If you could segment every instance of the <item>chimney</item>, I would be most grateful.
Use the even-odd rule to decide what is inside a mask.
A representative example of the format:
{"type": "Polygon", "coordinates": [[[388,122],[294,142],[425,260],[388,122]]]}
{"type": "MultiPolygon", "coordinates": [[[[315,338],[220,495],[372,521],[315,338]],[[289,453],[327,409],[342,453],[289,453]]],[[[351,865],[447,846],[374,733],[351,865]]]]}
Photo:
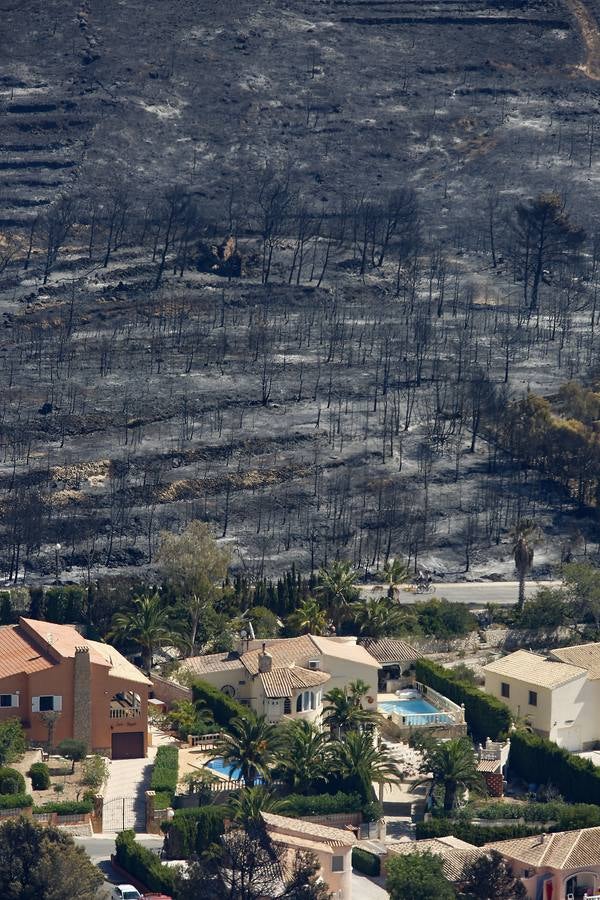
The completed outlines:
{"type": "Polygon", "coordinates": [[[74,707],[73,730],[73,737],[86,743],[89,752],[92,748],[92,709],[91,686],[91,667],[89,646],[77,646],[75,650],[73,676],[74,681],[73,688],[74,707]]]}
{"type": "Polygon", "coordinates": [[[259,673],[266,673],[270,672],[272,668],[273,658],[271,654],[267,652],[265,643],[263,643],[261,652],[258,658],[258,665],[259,673]]]}

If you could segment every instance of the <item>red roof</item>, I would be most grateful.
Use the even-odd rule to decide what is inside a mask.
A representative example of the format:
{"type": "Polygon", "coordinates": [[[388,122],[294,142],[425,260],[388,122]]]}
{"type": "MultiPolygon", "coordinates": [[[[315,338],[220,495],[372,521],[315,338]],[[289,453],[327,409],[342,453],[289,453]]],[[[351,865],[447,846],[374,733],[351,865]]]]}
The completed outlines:
{"type": "Polygon", "coordinates": [[[24,673],[28,674],[50,668],[55,664],[48,654],[39,648],[24,631],[21,625],[0,626],[0,679],[24,673]]]}

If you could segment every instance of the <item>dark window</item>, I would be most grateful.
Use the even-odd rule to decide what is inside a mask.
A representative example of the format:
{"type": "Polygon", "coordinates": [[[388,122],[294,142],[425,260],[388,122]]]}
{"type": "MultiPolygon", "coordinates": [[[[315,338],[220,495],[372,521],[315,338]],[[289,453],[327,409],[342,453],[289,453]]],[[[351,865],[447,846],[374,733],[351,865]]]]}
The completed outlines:
{"type": "Polygon", "coordinates": [[[537,706],[537,692],[535,691],[529,691],[529,705],[533,706],[537,706]]]}
{"type": "Polygon", "coordinates": [[[54,698],[51,694],[50,696],[40,696],[39,701],[39,707],[40,711],[52,711],[54,708],[54,698]]]}
{"type": "Polygon", "coordinates": [[[12,694],[5,694],[0,696],[0,707],[12,707],[12,694]]]}
{"type": "Polygon", "coordinates": [[[291,702],[290,698],[284,698],[284,714],[291,714],[291,702]]]}
{"type": "Polygon", "coordinates": [[[501,696],[507,698],[511,697],[510,696],[510,686],[508,683],[502,682],[501,685],[501,696]]]}

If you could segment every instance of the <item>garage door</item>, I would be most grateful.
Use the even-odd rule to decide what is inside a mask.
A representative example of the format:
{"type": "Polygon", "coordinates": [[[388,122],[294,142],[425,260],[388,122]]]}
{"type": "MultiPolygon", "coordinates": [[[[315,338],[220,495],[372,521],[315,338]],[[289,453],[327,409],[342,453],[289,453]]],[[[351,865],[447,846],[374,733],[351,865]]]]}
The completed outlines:
{"type": "Polygon", "coordinates": [[[133,732],[129,733],[113,733],[112,738],[112,759],[131,759],[144,757],[144,736],[143,732],[133,732]]]}

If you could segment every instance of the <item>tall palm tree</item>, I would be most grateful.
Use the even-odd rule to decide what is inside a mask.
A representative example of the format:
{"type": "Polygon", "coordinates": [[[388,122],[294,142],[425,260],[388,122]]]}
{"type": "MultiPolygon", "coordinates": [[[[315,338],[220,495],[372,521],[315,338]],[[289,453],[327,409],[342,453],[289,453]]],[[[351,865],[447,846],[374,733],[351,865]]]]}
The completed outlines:
{"type": "Polygon", "coordinates": [[[404,618],[402,612],[396,605],[392,606],[389,599],[383,597],[377,598],[372,597],[365,599],[360,599],[351,604],[351,610],[356,624],[361,635],[377,639],[396,634],[401,630],[404,618]]]}
{"type": "Polygon", "coordinates": [[[305,634],[324,635],[328,629],[328,618],[326,612],[316,598],[308,597],[301,604],[298,608],[289,618],[289,623],[298,633],[305,634]]]}
{"type": "Polygon", "coordinates": [[[383,569],[385,580],[388,585],[388,595],[393,601],[396,597],[396,592],[398,585],[407,581],[409,577],[410,571],[409,564],[398,558],[386,561],[383,569]]]}
{"type": "Polygon", "coordinates": [[[370,689],[366,683],[359,679],[343,688],[333,688],[324,695],[324,710],[323,723],[340,737],[344,733],[364,728],[368,729],[378,721],[379,714],[363,708],[362,701],[370,689]]]}
{"type": "Polygon", "coordinates": [[[283,731],[282,746],[278,756],[278,767],[281,771],[284,779],[295,792],[309,793],[315,782],[325,779],[330,767],[331,751],[331,743],[329,734],[318,729],[313,723],[300,719],[289,722],[283,731]]]}
{"type": "Polygon", "coordinates": [[[133,609],[115,614],[112,621],[111,636],[121,640],[129,640],[136,644],[142,649],[145,671],[149,674],[151,669],[154,649],[161,644],[172,643],[175,637],[174,632],[169,623],[169,610],[162,605],[162,600],[158,593],[137,598],[133,602],[133,609]]]}
{"type": "Polygon", "coordinates": [[[534,556],[534,543],[537,530],[534,522],[530,519],[523,519],[516,523],[511,533],[513,544],[512,548],[515,565],[517,571],[519,583],[518,604],[518,609],[522,611],[525,601],[525,584],[527,573],[531,568],[534,556]]]}
{"type": "MultiPolygon", "coordinates": [[[[484,784],[482,776],[478,773],[476,759],[471,741],[465,736],[447,741],[437,742],[425,751],[425,760],[427,770],[432,773],[434,784],[442,785],[444,792],[444,811],[450,813],[454,808],[457,802],[459,789],[463,792],[468,788],[482,789],[484,784]]],[[[429,778],[423,778],[420,783],[424,783],[429,778]]]]}
{"type": "Polygon", "coordinates": [[[222,757],[226,765],[240,769],[242,777],[247,787],[253,787],[258,777],[266,781],[270,779],[270,771],[281,743],[279,730],[273,725],[267,722],[266,717],[251,714],[233,719],[230,724],[230,733],[222,735],[216,746],[216,756],[222,757]]]}
{"type": "Polygon", "coordinates": [[[289,807],[289,802],[282,798],[277,797],[272,791],[260,786],[243,788],[237,795],[233,795],[228,804],[231,817],[235,822],[245,827],[261,823],[261,816],[263,812],[279,814],[284,813],[289,807]]]}
{"type": "Polygon", "coordinates": [[[334,767],[345,777],[354,780],[358,786],[364,799],[372,797],[372,783],[382,784],[400,780],[404,776],[398,765],[385,749],[375,745],[372,734],[365,732],[352,731],[348,733],[342,741],[336,743],[334,767]]]}
{"type": "Polygon", "coordinates": [[[349,562],[335,560],[328,569],[321,568],[318,575],[319,581],[318,592],[326,601],[337,632],[339,632],[342,621],[346,616],[349,604],[357,597],[357,591],[355,585],[358,575],[349,562]]]}

